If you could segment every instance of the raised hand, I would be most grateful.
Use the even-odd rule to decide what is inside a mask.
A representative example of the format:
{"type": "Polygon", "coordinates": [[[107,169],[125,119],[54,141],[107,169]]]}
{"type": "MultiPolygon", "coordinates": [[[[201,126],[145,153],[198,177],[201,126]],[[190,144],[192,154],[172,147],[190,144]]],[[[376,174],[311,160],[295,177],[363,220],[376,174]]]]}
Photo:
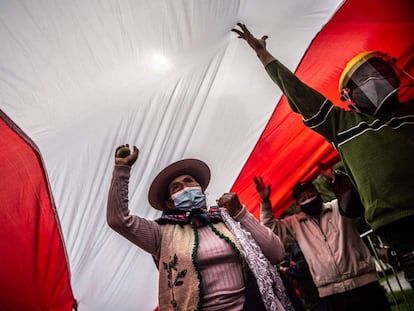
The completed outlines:
{"type": "Polygon", "coordinates": [[[271,53],[266,49],[266,41],[269,37],[265,35],[259,39],[253,36],[248,29],[244,24],[238,23],[237,26],[241,29],[233,28],[232,31],[238,34],[238,38],[243,39],[248,43],[251,48],[255,51],[258,57],[264,66],[265,66],[271,62],[275,59],[271,53]]]}
{"type": "Polygon", "coordinates": [[[254,182],[256,186],[256,190],[260,197],[262,202],[269,202],[270,200],[271,188],[271,184],[270,184],[266,186],[264,182],[263,181],[262,177],[256,177],[255,175],[254,180],[254,182]]]}
{"type": "Polygon", "coordinates": [[[120,165],[124,165],[131,166],[135,163],[137,159],[139,154],[139,149],[135,146],[134,145],[132,153],[130,152],[128,143],[127,145],[122,145],[116,148],[115,153],[115,164],[120,165]],[[126,148],[128,150],[123,150],[126,148]]]}
{"type": "Polygon", "coordinates": [[[260,38],[262,39],[258,39],[253,36],[248,29],[244,24],[238,23],[237,25],[239,26],[241,30],[237,29],[238,28],[233,28],[232,31],[238,34],[238,38],[246,40],[249,45],[256,51],[262,49],[262,50],[266,49],[266,39],[269,37],[265,35],[260,38]]]}
{"type": "Polygon", "coordinates": [[[217,201],[218,206],[226,208],[230,216],[234,217],[235,216],[242,210],[242,206],[236,193],[224,193],[217,201]]]}

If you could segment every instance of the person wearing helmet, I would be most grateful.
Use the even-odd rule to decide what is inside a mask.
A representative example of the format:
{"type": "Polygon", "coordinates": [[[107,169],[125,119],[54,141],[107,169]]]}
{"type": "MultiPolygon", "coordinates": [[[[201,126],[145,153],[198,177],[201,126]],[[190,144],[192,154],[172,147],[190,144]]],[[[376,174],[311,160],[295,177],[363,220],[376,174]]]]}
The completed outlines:
{"type": "Polygon", "coordinates": [[[339,91],[341,95],[341,100],[349,102],[351,108],[357,109],[361,111],[375,116],[381,111],[381,113],[388,112],[392,114],[394,109],[398,104],[398,91],[400,87],[400,81],[394,69],[389,56],[379,51],[369,51],[360,53],[353,57],[347,64],[340,78],[339,85],[339,91]]]}
{"type": "Polygon", "coordinates": [[[253,36],[244,24],[239,23],[232,31],[238,34],[239,38],[245,40],[255,52],[270,77],[284,93],[292,110],[302,115],[304,124],[321,135],[336,148],[340,155],[346,172],[358,191],[365,209],[364,215],[367,223],[380,236],[399,254],[400,263],[412,288],[414,287],[414,240],[411,235],[414,222],[414,99],[404,103],[399,101],[398,89],[412,86],[412,84],[402,85],[391,60],[387,55],[378,51],[370,51],[359,54],[348,63],[341,77],[339,86],[342,100],[348,100],[352,108],[348,110],[334,105],[322,94],[301,81],[266,49],[267,35],[259,39],[253,36]]]}
{"type": "Polygon", "coordinates": [[[152,207],[163,212],[160,218],[152,220],[131,214],[128,205],[128,188],[131,169],[138,157],[139,151],[136,146],[122,157],[118,151],[126,146],[120,146],[115,152],[115,165],[107,202],[107,222],[110,227],[136,245],[153,256],[159,271],[159,310],[221,310],[226,311],[293,310],[282,281],[274,265],[280,262],[284,256],[284,249],[279,237],[268,228],[259,223],[256,219],[240,202],[236,193],[225,193],[217,201],[217,206],[207,208],[205,192],[210,180],[210,170],[206,163],[197,159],[184,159],[170,164],[155,177],[149,189],[148,200],[152,207]]]}

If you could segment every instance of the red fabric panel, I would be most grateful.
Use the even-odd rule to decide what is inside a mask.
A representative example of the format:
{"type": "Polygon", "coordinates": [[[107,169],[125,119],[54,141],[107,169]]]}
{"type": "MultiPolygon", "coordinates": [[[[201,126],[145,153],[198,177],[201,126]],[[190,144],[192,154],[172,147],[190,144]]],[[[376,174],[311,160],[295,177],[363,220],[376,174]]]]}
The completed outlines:
{"type": "MultiPolygon", "coordinates": [[[[384,51],[397,58],[400,66],[414,67],[414,2],[410,0],[398,0],[394,1],[380,0],[350,0],[345,2],[340,9],[315,38],[297,69],[296,73],[304,82],[317,89],[336,104],[343,105],[339,100],[338,80],[348,60],[360,52],[374,49],[384,51]]],[[[291,193],[292,186],[298,181],[313,177],[317,174],[316,165],[319,161],[331,161],[339,155],[324,139],[304,126],[301,120],[301,116],[292,112],[283,96],[277,106],[266,128],[232,188],[233,191],[238,193],[242,202],[246,204],[248,209],[259,219],[259,200],[254,188],[253,177],[257,175],[262,176],[265,182],[272,184],[272,202],[277,217],[292,204],[291,193]]],[[[276,57],[278,51],[271,51],[276,57]]]]}
{"type": "Polygon", "coordinates": [[[31,311],[40,310],[72,310],[74,299],[71,287],[67,260],[56,214],[49,191],[47,182],[39,155],[32,147],[4,122],[0,114],[0,207],[0,248],[1,252],[0,261],[0,310],[7,310],[31,311]]]}

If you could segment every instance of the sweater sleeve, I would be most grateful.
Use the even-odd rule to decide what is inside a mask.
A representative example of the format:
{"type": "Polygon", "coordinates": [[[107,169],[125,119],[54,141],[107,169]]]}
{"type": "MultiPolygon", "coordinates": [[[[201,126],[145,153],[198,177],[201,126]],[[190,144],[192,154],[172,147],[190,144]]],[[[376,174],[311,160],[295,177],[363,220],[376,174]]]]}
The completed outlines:
{"type": "Polygon", "coordinates": [[[107,203],[107,223],[112,229],[126,238],[130,241],[151,254],[157,257],[157,252],[159,248],[160,240],[160,227],[156,222],[137,216],[131,215],[128,206],[128,189],[131,167],[127,166],[117,165],[114,168],[107,203]]]}
{"type": "Polygon", "coordinates": [[[288,100],[289,105],[293,111],[302,115],[304,124],[308,127],[321,134],[330,142],[334,141],[335,137],[338,111],[342,111],[342,109],[333,105],[332,102],[316,90],[305,84],[293,73],[276,59],[268,64],[265,68],[270,77],[279,87],[288,100]]]}
{"type": "Polygon", "coordinates": [[[306,118],[308,118],[316,114],[322,105],[327,100],[324,96],[314,89],[303,83],[297,76],[281,63],[277,60],[275,60],[268,64],[265,68],[271,79],[276,83],[287,98],[290,106],[295,112],[300,113],[306,118]]]}
{"type": "Polygon", "coordinates": [[[255,217],[244,207],[239,214],[234,217],[235,220],[240,222],[243,227],[252,234],[252,238],[253,237],[260,247],[263,253],[268,259],[272,264],[276,264],[283,260],[285,254],[283,245],[279,237],[276,235],[268,228],[259,223],[255,217]]]}

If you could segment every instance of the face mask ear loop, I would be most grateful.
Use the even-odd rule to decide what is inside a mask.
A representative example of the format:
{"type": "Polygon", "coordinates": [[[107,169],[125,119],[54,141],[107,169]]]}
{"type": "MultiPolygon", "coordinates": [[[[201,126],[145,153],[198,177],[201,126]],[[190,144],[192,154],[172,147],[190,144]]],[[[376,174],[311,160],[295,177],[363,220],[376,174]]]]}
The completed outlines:
{"type": "Polygon", "coordinates": [[[348,103],[348,108],[350,108],[352,110],[360,112],[360,111],[357,107],[352,100],[349,95],[350,91],[349,88],[343,88],[341,94],[341,98],[340,96],[341,101],[347,101],[348,103]]]}
{"type": "Polygon", "coordinates": [[[348,107],[349,108],[354,111],[361,112],[355,104],[349,104],[348,107]]]}
{"type": "Polygon", "coordinates": [[[341,92],[341,95],[340,100],[342,101],[346,101],[351,102],[351,99],[349,95],[350,91],[348,88],[343,88],[341,92]]]}

